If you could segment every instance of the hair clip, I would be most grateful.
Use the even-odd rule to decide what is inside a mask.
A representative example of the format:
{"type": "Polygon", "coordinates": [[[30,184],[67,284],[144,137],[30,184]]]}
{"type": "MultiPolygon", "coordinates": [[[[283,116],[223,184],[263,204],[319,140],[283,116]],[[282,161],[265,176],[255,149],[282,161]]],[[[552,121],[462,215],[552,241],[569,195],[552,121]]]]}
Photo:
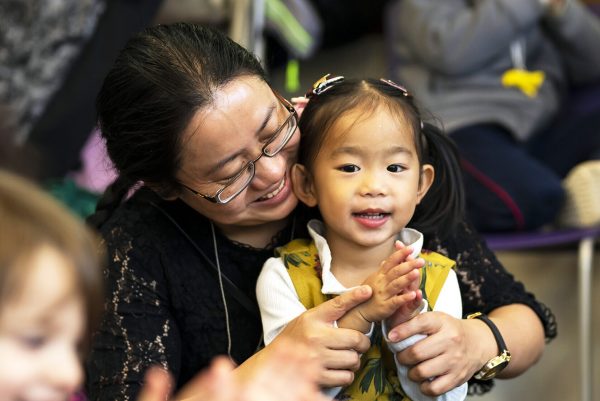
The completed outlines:
{"type": "MultiPolygon", "coordinates": [[[[412,98],[412,96],[408,90],[403,86],[392,81],[388,79],[380,78],[380,81],[401,91],[404,96],[407,97],[412,98]]],[[[424,124],[422,120],[419,120],[421,132],[424,128],[424,124]]]]}
{"type": "Polygon", "coordinates": [[[344,76],[337,76],[330,78],[328,77],[332,74],[327,74],[322,77],[313,84],[312,89],[307,92],[305,96],[310,99],[312,96],[316,95],[316,96],[320,95],[332,87],[336,84],[344,80],[344,76]]]}
{"type": "Polygon", "coordinates": [[[380,81],[389,85],[399,90],[403,93],[403,95],[407,97],[411,96],[411,95],[405,87],[392,81],[388,79],[380,78],[380,81]]]}

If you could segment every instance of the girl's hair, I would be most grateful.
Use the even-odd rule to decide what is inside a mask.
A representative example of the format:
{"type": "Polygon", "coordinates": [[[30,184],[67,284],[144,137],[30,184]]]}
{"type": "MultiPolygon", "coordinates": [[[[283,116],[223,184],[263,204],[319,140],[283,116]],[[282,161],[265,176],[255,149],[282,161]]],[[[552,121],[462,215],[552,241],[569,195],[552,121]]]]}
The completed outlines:
{"type": "Polygon", "coordinates": [[[151,183],[164,195],[172,195],[182,188],[174,177],[180,166],[182,134],[196,112],[212,102],[216,91],[239,76],[255,76],[265,81],[264,70],[255,56],[217,30],[189,23],[177,23],[170,25],[159,25],[148,28],[129,40],[106,77],[97,98],[98,125],[105,140],[109,155],[120,176],[108,189],[98,204],[96,213],[87,222],[99,228],[108,218],[134,184],[140,181],[151,183]]]}
{"type": "Polygon", "coordinates": [[[84,303],[86,316],[88,339],[93,328],[100,318],[103,295],[101,270],[104,258],[95,235],[80,220],[70,213],[53,198],[25,179],[0,170],[0,305],[5,305],[7,301],[14,299],[24,288],[30,271],[29,266],[30,258],[44,246],[49,246],[59,252],[69,263],[70,272],[74,277],[78,292],[84,303]]]}
{"type": "Polygon", "coordinates": [[[414,137],[419,164],[432,164],[435,170],[435,179],[427,194],[417,207],[410,225],[424,233],[435,234],[443,238],[449,234],[457,223],[464,218],[464,190],[457,149],[452,140],[434,125],[422,122],[421,114],[411,95],[402,88],[380,80],[368,79],[364,80],[344,80],[331,86],[317,95],[312,95],[299,121],[301,138],[298,162],[310,170],[328,133],[335,122],[347,112],[364,109],[364,113],[371,113],[379,107],[385,107],[402,124],[410,124],[414,137]]]}

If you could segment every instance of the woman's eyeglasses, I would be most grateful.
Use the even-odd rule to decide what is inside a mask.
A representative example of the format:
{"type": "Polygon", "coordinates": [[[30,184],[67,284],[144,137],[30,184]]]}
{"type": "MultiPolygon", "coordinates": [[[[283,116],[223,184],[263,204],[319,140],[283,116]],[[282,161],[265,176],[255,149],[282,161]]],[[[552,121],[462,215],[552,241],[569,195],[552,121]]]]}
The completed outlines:
{"type": "Polygon", "coordinates": [[[288,111],[289,115],[283,123],[268,140],[262,149],[260,155],[253,160],[247,162],[243,168],[236,174],[212,196],[203,194],[195,190],[184,184],[180,184],[195,195],[217,204],[225,204],[229,202],[237,196],[247,188],[255,175],[255,164],[262,156],[273,157],[279,153],[287,144],[296,130],[298,123],[298,115],[292,104],[280,95],[273,91],[278,100],[288,111]]]}

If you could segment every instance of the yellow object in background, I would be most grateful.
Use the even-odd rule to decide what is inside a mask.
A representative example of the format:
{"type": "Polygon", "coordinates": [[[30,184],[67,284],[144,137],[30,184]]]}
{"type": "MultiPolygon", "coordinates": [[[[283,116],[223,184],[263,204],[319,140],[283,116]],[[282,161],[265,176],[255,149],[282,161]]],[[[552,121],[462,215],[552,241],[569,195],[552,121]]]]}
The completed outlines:
{"type": "Polygon", "coordinates": [[[506,87],[516,87],[526,95],[529,97],[536,97],[539,90],[545,79],[545,73],[542,71],[531,71],[520,69],[508,69],[502,76],[502,85],[506,87]]]}

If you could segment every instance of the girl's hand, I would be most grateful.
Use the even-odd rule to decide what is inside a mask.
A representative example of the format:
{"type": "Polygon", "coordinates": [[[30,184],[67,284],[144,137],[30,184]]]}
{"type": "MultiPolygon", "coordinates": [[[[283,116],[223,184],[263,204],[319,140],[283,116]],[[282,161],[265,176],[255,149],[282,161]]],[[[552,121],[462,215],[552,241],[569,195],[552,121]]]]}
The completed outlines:
{"type": "MultiPolygon", "coordinates": [[[[388,327],[394,327],[401,323],[402,323],[411,319],[421,312],[423,304],[423,298],[421,290],[419,290],[420,282],[420,275],[410,283],[406,290],[408,292],[415,292],[415,298],[411,301],[404,304],[397,309],[388,319],[387,323],[388,327]]],[[[400,250],[404,248],[404,244],[397,240],[395,244],[396,249],[400,250]]],[[[410,255],[405,259],[410,260],[414,259],[412,255],[410,255]]]]}
{"type": "Polygon", "coordinates": [[[490,333],[485,332],[485,327],[474,320],[461,320],[441,312],[430,312],[424,314],[420,314],[412,319],[390,330],[388,337],[394,342],[403,340],[416,334],[425,334],[427,337],[396,355],[399,363],[410,367],[408,375],[409,379],[421,384],[420,388],[424,394],[432,396],[440,395],[466,382],[474,373],[480,369],[487,360],[482,345],[490,341],[481,341],[482,337],[488,339],[490,333]]]}
{"type": "Polygon", "coordinates": [[[373,290],[373,295],[370,300],[356,307],[357,312],[368,322],[377,322],[386,319],[402,308],[410,315],[420,304],[420,298],[415,306],[414,301],[419,297],[418,290],[420,279],[419,269],[424,266],[424,260],[420,258],[415,259],[410,256],[412,252],[412,248],[406,247],[397,251],[392,255],[391,260],[386,261],[378,271],[366,279],[363,284],[369,285],[373,290]],[[401,262],[395,265],[391,265],[391,261],[401,262]]]}
{"type": "MultiPolygon", "coordinates": [[[[416,294],[414,299],[400,306],[387,320],[387,327],[394,327],[411,319],[418,315],[421,311],[423,306],[423,298],[421,290],[417,289],[415,290],[411,290],[409,287],[409,291],[413,291],[416,294]]],[[[420,280],[416,280],[417,284],[420,280]]]]}

